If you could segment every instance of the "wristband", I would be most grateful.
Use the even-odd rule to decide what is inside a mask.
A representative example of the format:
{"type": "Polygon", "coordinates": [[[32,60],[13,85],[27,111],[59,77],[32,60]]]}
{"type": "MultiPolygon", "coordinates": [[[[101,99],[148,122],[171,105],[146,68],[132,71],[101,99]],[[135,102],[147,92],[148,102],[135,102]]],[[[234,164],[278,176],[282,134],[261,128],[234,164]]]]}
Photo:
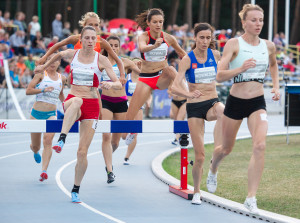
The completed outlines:
{"type": "Polygon", "coordinates": [[[44,87],[41,91],[41,93],[44,93],[45,89],[44,87]]]}

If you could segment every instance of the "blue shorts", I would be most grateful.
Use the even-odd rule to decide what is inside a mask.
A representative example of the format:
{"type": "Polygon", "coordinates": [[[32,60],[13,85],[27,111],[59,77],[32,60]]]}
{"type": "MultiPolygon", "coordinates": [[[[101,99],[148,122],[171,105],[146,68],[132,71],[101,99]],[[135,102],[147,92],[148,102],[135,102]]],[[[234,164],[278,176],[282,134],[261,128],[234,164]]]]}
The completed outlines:
{"type": "Polygon", "coordinates": [[[56,111],[57,110],[44,112],[42,111],[38,111],[32,108],[31,112],[31,116],[35,118],[35,119],[42,120],[46,120],[50,118],[51,116],[55,116],[55,117],[57,116],[56,111]]]}

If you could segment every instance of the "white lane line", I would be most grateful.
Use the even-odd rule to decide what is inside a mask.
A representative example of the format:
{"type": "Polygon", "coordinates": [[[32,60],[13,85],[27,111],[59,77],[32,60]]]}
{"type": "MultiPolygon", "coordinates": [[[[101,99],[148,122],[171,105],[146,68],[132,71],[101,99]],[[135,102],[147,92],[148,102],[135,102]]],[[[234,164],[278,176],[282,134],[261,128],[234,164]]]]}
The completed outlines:
{"type": "MultiPolygon", "coordinates": [[[[71,196],[70,192],[66,189],[62,183],[60,178],[61,176],[62,171],[67,167],[72,164],[76,162],[78,160],[76,159],[69,162],[64,165],[57,171],[56,176],[56,180],[57,184],[62,191],[69,197],[71,198],[71,196]]],[[[111,216],[98,210],[83,202],[82,202],[79,204],[86,208],[97,214],[98,214],[115,222],[120,223],[125,223],[125,222],[111,216]]],[[[92,156],[93,155],[101,153],[99,152],[100,151],[88,154],[88,156],[92,156]]]]}
{"type": "Polygon", "coordinates": [[[21,155],[27,153],[32,152],[31,149],[30,151],[26,151],[12,154],[0,157],[0,160],[3,159],[14,156],[21,155]]]}
{"type": "MultiPolygon", "coordinates": [[[[62,183],[60,177],[61,179],[61,174],[65,168],[66,168],[77,161],[77,159],[76,159],[69,162],[64,165],[57,171],[56,176],[56,180],[57,184],[62,191],[69,197],[71,198],[71,196],[70,191],[67,190],[62,183]]],[[[98,210],[83,202],[82,202],[79,204],[93,212],[109,219],[118,223],[125,223],[125,222],[115,218],[98,210]]],[[[139,146],[151,144],[155,144],[160,143],[167,142],[170,140],[163,140],[159,141],[151,142],[137,144],[137,146],[139,146]]],[[[86,156],[90,156],[95,155],[101,153],[100,151],[96,152],[90,153],[86,156]]],[[[121,146],[117,149],[126,148],[127,148],[127,146],[121,146]]]]}

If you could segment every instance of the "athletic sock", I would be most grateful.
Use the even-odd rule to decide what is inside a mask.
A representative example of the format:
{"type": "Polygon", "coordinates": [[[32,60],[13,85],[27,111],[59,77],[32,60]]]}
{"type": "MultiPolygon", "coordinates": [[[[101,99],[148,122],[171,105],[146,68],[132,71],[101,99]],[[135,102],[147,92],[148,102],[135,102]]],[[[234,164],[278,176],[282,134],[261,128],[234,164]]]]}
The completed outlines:
{"type": "Polygon", "coordinates": [[[80,186],[77,186],[74,184],[72,191],[73,192],[79,193],[80,186]]]}
{"type": "Polygon", "coordinates": [[[67,135],[63,133],[61,133],[59,137],[58,141],[63,141],[65,144],[66,137],[67,135]]]}

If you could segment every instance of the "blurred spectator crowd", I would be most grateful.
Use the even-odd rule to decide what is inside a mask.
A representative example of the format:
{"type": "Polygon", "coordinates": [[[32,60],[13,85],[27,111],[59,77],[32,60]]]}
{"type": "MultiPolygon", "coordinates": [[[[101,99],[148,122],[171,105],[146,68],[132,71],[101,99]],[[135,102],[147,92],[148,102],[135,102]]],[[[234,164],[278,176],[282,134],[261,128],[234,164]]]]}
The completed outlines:
{"type": "MultiPolygon", "coordinates": [[[[0,11],[0,89],[6,86],[3,62],[4,58],[9,60],[9,72],[14,88],[26,88],[28,84],[32,79],[35,66],[35,60],[45,53],[51,47],[59,41],[71,35],[80,33],[78,29],[71,30],[69,22],[62,23],[62,16],[58,12],[52,22],[52,33],[44,35],[42,34],[38,16],[33,16],[30,22],[27,25],[25,21],[26,15],[22,12],[17,12],[12,19],[10,12],[4,12],[0,11]]],[[[280,71],[286,72],[290,72],[292,78],[300,83],[300,70],[299,63],[300,41],[299,41],[295,50],[287,50],[285,36],[283,32],[275,35],[273,41],[277,47],[276,56],[280,71]]],[[[137,37],[142,31],[135,24],[126,30],[122,24],[116,30],[110,30],[108,26],[109,22],[102,20],[100,25],[102,38],[106,38],[112,33],[120,37],[121,45],[121,56],[141,57],[137,46],[137,37]]],[[[166,26],[165,32],[172,34],[177,38],[179,44],[186,52],[190,51],[194,43],[194,37],[193,28],[185,24],[181,26],[175,24],[166,26]]],[[[215,30],[216,42],[216,48],[222,52],[225,45],[228,39],[238,37],[242,35],[242,31],[238,31],[233,34],[231,29],[215,30]]],[[[179,58],[173,48],[169,46],[168,63],[178,69],[179,58]]],[[[67,76],[69,72],[69,66],[67,62],[62,61],[59,72],[67,76]]],[[[66,48],[73,48],[69,44],[66,48]]]]}

